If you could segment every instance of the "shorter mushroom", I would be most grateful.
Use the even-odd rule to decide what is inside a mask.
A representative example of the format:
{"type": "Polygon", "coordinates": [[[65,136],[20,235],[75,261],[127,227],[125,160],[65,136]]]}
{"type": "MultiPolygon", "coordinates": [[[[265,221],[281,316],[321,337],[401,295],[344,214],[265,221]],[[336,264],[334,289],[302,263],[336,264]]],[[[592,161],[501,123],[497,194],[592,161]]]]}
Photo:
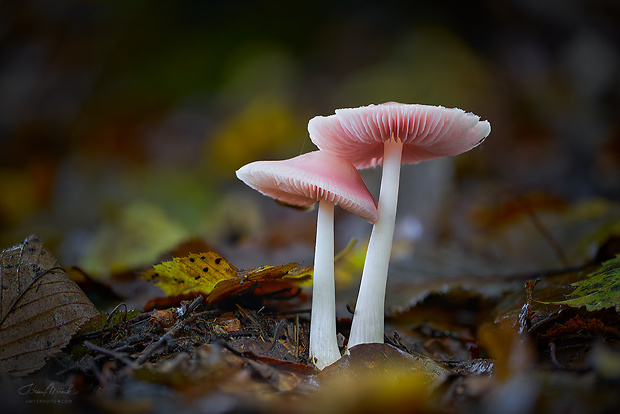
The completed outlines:
{"type": "Polygon", "coordinates": [[[306,207],[319,203],[314,264],[314,273],[310,336],[310,359],[320,370],[341,358],[337,343],[335,301],[334,262],[334,205],[338,205],[372,223],[377,220],[376,203],[353,164],[346,159],[321,151],[314,151],[291,159],[278,161],[258,161],[245,165],[236,172],[238,178],[261,193],[291,205],[306,207]]]}

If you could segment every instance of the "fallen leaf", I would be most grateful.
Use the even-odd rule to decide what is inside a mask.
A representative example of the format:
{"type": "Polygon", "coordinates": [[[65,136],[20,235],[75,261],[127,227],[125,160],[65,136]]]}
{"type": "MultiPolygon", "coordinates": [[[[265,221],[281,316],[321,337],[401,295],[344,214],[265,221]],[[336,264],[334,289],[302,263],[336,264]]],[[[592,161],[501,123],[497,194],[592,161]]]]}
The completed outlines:
{"type": "Polygon", "coordinates": [[[587,312],[576,310],[571,312],[561,311],[550,316],[545,322],[533,326],[531,332],[539,336],[538,340],[555,341],[564,337],[575,338],[589,338],[600,337],[607,341],[614,341],[620,338],[620,331],[618,328],[618,319],[617,315],[606,310],[587,312]]]}
{"type": "Polygon", "coordinates": [[[241,330],[241,323],[239,319],[235,316],[233,312],[227,312],[215,318],[215,322],[212,328],[213,332],[217,334],[222,335],[241,330]]]}
{"type": "Polygon", "coordinates": [[[163,290],[167,296],[178,296],[194,292],[198,292],[208,294],[212,292],[216,284],[220,281],[232,278],[237,276],[238,270],[217,253],[211,251],[205,253],[191,254],[184,257],[176,257],[171,261],[167,261],[156,265],[151,269],[145,272],[141,275],[143,279],[152,281],[163,290]]]}
{"type": "Polygon", "coordinates": [[[73,335],[82,324],[99,313],[83,292],[70,278],[36,236],[31,235],[21,244],[5,250],[1,252],[0,286],[0,371],[17,376],[25,375],[42,367],[47,358],[57,353],[67,345],[73,335]]]}
{"type": "Polygon", "coordinates": [[[245,357],[254,359],[259,358],[270,358],[270,359],[283,361],[294,363],[297,358],[287,349],[285,345],[278,341],[273,342],[264,340],[256,337],[244,337],[232,339],[228,344],[230,349],[234,350],[245,357]]]}
{"type": "Polygon", "coordinates": [[[584,306],[578,308],[558,305],[573,289],[570,285],[583,278],[583,274],[597,269],[589,265],[583,269],[578,269],[540,276],[536,281],[530,280],[526,281],[524,291],[508,295],[494,308],[495,321],[483,323],[478,330],[478,339],[485,354],[494,358],[497,377],[504,380],[523,374],[534,366],[555,369],[587,369],[589,351],[596,342],[616,343],[620,334],[620,315],[613,307],[589,312],[584,306]]]}
{"type": "Polygon", "coordinates": [[[588,311],[595,311],[613,307],[620,313],[620,254],[615,258],[604,262],[600,268],[588,274],[585,279],[572,283],[577,289],[568,295],[570,298],[562,301],[550,302],[559,305],[564,305],[577,308],[585,306],[588,311]]]}
{"type": "Polygon", "coordinates": [[[305,365],[297,364],[289,362],[288,365],[284,365],[285,361],[263,357],[257,360],[247,359],[246,364],[253,369],[256,374],[262,378],[279,392],[285,392],[297,390],[304,384],[308,383],[310,375],[315,373],[314,369],[305,365]]]}
{"type": "Polygon", "coordinates": [[[220,347],[207,344],[197,349],[191,354],[183,352],[177,354],[170,359],[154,363],[148,362],[137,368],[134,374],[135,378],[139,380],[169,385],[176,388],[193,387],[203,382],[208,382],[215,386],[220,386],[229,381],[235,381],[235,374],[244,369],[244,362],[242,358],[224,350],[220,347]]]}
{"type": "Polygon", "coordinates": [[[238,273],[236,277],[218,282],[213,290],[205,302],[208,304],[213,304],[221,302],[231,296],[251,291],[257,295],[267,295],[277,292],[294,291],[290,295],[296,294],[301,287],[306,285],[312,279],[313,271],[312,267],[299,267],[299,263],[290,263],[277,266],[267,266],[250,269],[238,273]]]}
{"type": "Polygon", "coordinates": [[[167,296],[179,296],[193,294],[202,294],[207,296],[206,303],[211,304],[218,303],[230,296],[257,289],[261,289],[260,293],[264,294],[299,285],[311,279],[312,269],[304,267],[299,268],[297,263],[292,263],[275,266],[266,266],[240,271],[216,252],[210,251],[204,253],[192,254],[159,264],[142,274],[142,278],[153,282],[162,289],[167,296]]]}

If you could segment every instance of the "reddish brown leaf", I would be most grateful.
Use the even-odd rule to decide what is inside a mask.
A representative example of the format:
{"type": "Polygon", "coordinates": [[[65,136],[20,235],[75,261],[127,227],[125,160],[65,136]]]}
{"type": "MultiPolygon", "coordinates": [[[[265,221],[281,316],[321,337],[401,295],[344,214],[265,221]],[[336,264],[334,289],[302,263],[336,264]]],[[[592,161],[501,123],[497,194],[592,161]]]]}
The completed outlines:
{"type": "Polygon", "coordinates": [[[210,251],[201,253],[193,253],[188,256],[175,258],[171,261],[165,262],[157,265],[142,274],[142,278],[153,282],[161,288],[169,298],[150,300],[145,307],[146,310],[167,308],[182,300],[199,295],[203,296],[207,305],[212,306],[237,295],[251,293],[256,296],[261,296],[278,293],[288,297],[298,294],[302,286],[311,281],[313,270],[309,267],[300,267],[298,263],[290,263],[277,266],[265,266],[244,270],[239,270],[216,252],[210,251]]]}

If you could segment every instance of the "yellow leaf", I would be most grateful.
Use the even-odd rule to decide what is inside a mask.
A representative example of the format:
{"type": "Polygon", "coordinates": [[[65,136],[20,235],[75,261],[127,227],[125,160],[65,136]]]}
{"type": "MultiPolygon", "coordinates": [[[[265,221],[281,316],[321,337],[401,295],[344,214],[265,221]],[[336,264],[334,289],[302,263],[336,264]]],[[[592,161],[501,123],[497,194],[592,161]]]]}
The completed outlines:
{"type": "Polygon", "coordinates": [[[180,296],[195,293],[210,295],[206,303],[213,303],[218,302],[232,295],[258,288],[297,286],[311,278],[312,268],[299,268],[297,263],[291,263],[278,266],[266,266],[240,271],[216,252],[210,251],[205,253],[191,254],[185,257],[178,257],[155,266],[141,275],[143,279],[152,281],[163,290],[167,296],[180,296]]]}
{"type": "Polygon", "coordinates": [[[214,252],[205,252],[207,253],[191,254],[188,256],[175,258],[171,261],[164,262],[153,267],[153,268],[142,274],[142,279],[151,280],[162,289],[167,296],[178,296],[194,292],[209,294],[218,282],[220,281],[237,277],[238,270],[218,254],[214,252]]]}
{"type": "Polygon", "coordinates": [[[616,257],[605,262],[597,269],[586,276],[588,277],[571,284],[578,289],[568,295],[568,299],[562,301],[552,302],[540,302],[546,304],[550,303],[552,304],[565,305],[578,308],[584,306],[590,312],[614,307],[616,311],[620,311],[620,253],[616,257]]]}

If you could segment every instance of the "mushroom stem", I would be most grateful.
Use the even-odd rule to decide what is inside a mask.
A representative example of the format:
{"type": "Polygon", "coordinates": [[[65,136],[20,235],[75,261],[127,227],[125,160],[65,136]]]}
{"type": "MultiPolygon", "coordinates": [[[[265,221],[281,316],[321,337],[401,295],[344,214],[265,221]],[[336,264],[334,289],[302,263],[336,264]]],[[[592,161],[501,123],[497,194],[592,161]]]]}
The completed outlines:
{"type": "Polygon", "coordinates": [[[348,344],[348,348],[364,343],[383,343],[384,337],[384,309],[388,267],[391,252],[398,198],[400,171],[403,143],[393,138],[385,142],[384,147],[383,167],[381,185],[378,207],[378,219],[373,227],[369,242],[365,261],[348,344]]]}
{"type": "Polygon", "coordinates": [[[339,359],[341,355],[337,344],[335,298],[334,265],[334,203],[320,199],[318,212],[315,253],[310,334],[310,360],[321,370],[339,359]]]}

